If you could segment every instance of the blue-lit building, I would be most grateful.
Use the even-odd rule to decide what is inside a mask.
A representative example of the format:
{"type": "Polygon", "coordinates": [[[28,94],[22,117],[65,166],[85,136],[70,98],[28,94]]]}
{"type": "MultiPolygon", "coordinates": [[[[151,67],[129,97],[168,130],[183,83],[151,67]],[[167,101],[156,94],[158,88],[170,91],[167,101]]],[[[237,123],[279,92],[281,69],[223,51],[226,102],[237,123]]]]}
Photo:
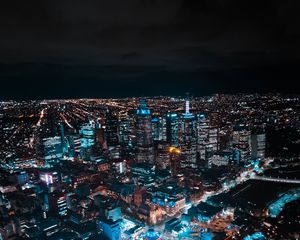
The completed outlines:
{"type": "Polygon", "coordinates": [[[238,148],[234,148],[232,152],[232,163],[238,165],[240,164],[241,158],[241,152],[238,148]]]}
{"type": "Polygon", "coordinates": [[[29,176],[27,172],[23,171],[18,171],[20,172],[17,172],[10,176],[10,180],[14,182],[15,184],[22,185],[26,183],[27,181],[28,183],[29,177],[29,176]]]}
{"type": "Polygon", "coordinates": [[[121,232],[120,221],[114,221],[110,219],[102,218],[100,218],[98,222],[98,226],[99,230],[101,230],[104,236],[110,240],[121,240],[121,232]]]}
{"type": "Polygon", "coordinates": [[[111,220],[115,222],[121,219],[122,218],[122,214],[121,209],[120,207],[112,206],[109,207],[105,209],[105,214],[106,218],[111,220]]]}
{"type": "Polygon", "coordinates": [[[260,232],[255,232],[257,233],[253,233],[252,235],[247,235],[247,236],[242,239],[244,240],[265,240],[267,239],[264,234],[260,232]]]}
{"type": "Polygon", "coordinates": [[[151,113],[149,108],[148,108],[145,100],[142,100],[136,113],[136,139],[137,143],[136,160],[137,163],[146,162],[152,164],[154,164],[154,151],[153,142],[151,117],[151,113]]]}
{"type": "Polygon", "coordinates": [[[146,233],[142,234],[143,239],[148,240],[157,240],[161,239],[161,234],[153,229],[149,229],[146,233]]]}
{"type": "Polygon", "coordinates": [[[80,150],[80,154],[82,158],[87,160],[88,159],[90,158],[92,151],[92,149],[95,143],[95,133],[94,128],[95,130],[93,123],[89,123],[83,125],[80,130],[80,143],[81,145],[80,150]]]}

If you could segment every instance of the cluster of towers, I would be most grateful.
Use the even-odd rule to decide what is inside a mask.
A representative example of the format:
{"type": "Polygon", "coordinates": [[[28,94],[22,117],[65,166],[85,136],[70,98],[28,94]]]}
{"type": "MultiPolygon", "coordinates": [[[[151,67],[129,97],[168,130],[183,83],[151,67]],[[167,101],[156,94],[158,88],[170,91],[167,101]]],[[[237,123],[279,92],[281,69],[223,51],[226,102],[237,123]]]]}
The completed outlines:
{"type": "Polygon", "coordinates": [[[149,109],[143,99],[136,113],[136,142],[137,140],[135,161],[139,163],[143,162],[147,163],[154,164],[160,168],[171,168],[175,166],[173,161],[176,157],[176,161],[183,168],[195,169],[199,166],[210,167],[212,164],[217,165],[227,165],[230,163],[237,164],[244,163],[251,159],[260,158],[264,158],[265,154],[265,143],[266,137],[264,133],[258,134],[254,134],[248,129],[241,126],[237,129],[232,128],[229,134],[224,137],[229,138],[222,141],[222,134],[219,128],[212,126],[204,114],[194,114],[190,112],[190,102],[185,100],[185,110],[183,114],[173,113],[167,113],[166,115],[153,118],[149,109]]]}
{"type": "Polygon", "coordinates": [[[190,104],[188,100],[185,103],[185,112],[181,115],[177,113],[167,113],[166,116],[157,118],[152,118],[151,113],[144,100],[142,100],[136,114],[136,135],[137,141],[136,162],[144,162],[153,164],[155,163],[162,168],[171,167],[174,156],[180,154],[180,165],[183,167],[197,168],[197,162],[200,156],[206,152],[201,152],[201,147],[205,139],[202,135],[205,129],[209,130],[209,126],[204,116],[205,115],[195,115],[190,112],[190,104]],[[201,141],[201,136],[204,140],[201,141]]]}
{"type": "Polygon", "coordinates": [[[250,130],[240,129],[232,129],[228,141],[223,144],[222,139],[222,134],[219,128],[212,126],[204,114],[193,114],[190,110],[190,103],[187,99],[184,104],[185,109],[182,113],[174,112],[153,116],[145,100],[141,100],[135,113],[127,112],[125,116],[121,117],[115,112],[107,110],[103,116],[82,125],[78,133],[65,136],[62,123],[60,126],[60,136],[44,139],[45,159],[50,162],[58,160],[65,156],[71,157],[77,157],[85,161],[93,161],[101,157],[107,158],[111,160],[126,159],[133,159],[134,163],[146,163],[155,166],[159,169],[170,169],[176,173],[179,167],[186,169],[197,169],[199,166],[224,165],[228,164],[226,159],[236,163],[245,162],[251,158],[264,157],[265,145],[265,134],[253,135],[250,130]]]}

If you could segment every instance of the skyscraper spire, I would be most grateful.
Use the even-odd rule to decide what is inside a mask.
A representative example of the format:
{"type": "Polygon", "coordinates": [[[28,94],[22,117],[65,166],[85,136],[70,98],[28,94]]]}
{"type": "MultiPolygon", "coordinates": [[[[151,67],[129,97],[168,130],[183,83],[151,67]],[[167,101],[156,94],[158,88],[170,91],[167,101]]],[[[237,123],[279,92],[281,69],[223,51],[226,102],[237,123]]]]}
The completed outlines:
{"type": "Polygon", "coordinates": [[[189,97],[189,93],[186,93],[185,109],[185,115],[190,115],[190,104],[189,97]]]}
{"type": "Polygon", "coordinates": [[[190,114],[190,105],[189,100],[186,100],[185,105],[185,114],[188,114],[186,115],[190,114]]]}

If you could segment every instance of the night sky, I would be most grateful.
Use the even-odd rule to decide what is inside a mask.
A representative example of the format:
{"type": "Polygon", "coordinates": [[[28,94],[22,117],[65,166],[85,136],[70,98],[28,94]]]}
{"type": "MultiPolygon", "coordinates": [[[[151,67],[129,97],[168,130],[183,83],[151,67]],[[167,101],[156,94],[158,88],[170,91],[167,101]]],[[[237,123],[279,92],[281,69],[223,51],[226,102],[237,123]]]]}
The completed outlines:
{"type": "Polygon", "coordinates": [[[294,0],[108,0],[62,0],[44,1],[40,0],[18,1],[10,0],[0,5],[0,99],[20,99],[117,97],[155,95],[183,95],[188,92],[195,96],[200,96],[214,93],[259,92],[284,92],[299,93],[299,88],[296,83],[300,76],[300,1],[294,0]]]}

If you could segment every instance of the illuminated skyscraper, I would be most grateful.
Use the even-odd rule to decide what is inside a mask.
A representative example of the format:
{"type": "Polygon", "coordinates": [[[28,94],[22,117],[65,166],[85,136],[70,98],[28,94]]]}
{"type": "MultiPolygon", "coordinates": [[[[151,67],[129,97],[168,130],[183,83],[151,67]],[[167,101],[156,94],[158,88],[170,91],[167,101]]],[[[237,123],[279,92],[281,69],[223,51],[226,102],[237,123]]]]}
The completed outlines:
{"type": "Polygon", "coordinates": [[[127,114],[122,116],[119,123],[119,132],[118,132],[121,149],[122,157],[131,159],[135,158],[136,154],[136,118],[135,114],[127,114]]]}
{"type": "Polygon", "coordinates": [[[198,114],[197,117],[197,151],[199,155],[199,157],[201,161],[205,161],[206,159],[206,148],[209,142],[208,138],[209,126],[209,122],[207,118],[206,118],[204,114],[198,114]]]}
{"type": "Polygon", "coordinates": [[[166,121],[165,117],[154,117],[152,120],[152,128],[153,140],[160,141],[165,141],[166,139],[166,121]]]}
{"type": "Polygon", "coordinates": [[[61,160],[62,160],[63,156],[62,146],[61,141],[61,137],[57,136],[54,137],[46,138],[43,139],[43,156],[45,160],[45,163],[48,164],[56,163],[61,160]]]}
{"type": "Polygon", "coordinates": [[[95,138],[94,123],[90,122],[91,123],[86,124],[81,127],[80,131],[81,153],[81,157],[86,160],[88,160],[90,157],[92,153],[92,149],[95,143],[95,138]]]}
{"type": "Polygon", "coordinates": [[[136,117],[136,131],[137,143],[136,162],[145,162],[153,164],[154,162],[154,150],[153,143],[152,130],[151,117],[151,113],[147,105],[145,100],[142,100],[138,109],[137,108],[136,117]]]}
{"type": "Polygon", "coordinates": [[[169,113],[167,114],[166,123],[166,135],[167,141],[170,145],[174,146],[178,146],[179,144],[178,133],[179,135],[178,128],[179,124],[178,119],[178,114],[174,113],[169,113]]]}
{"type": "Polygon", "coordinates": [[[165,142],[161,142],[157,144],[156,159],[156,165],[158,169],[165,169],[169,167],[170,167],[169,154],[168,150],[169,146],[170,145],[165,142]]]}
{"type": "Polygon", "coordinates": [[[53,193],[49,194],[49,204],[50,212],[49,210],[50,215],[57,217],[65,217],[67,214],[68,209],[67,206],[67,195],[62,193],[56,192],[53,193]]]}
{"type": "Polygon", "coordinates": [[[59,123],[60,129],[60,134],[61,140],[62,150],[63,154],[67,153],[68,149],[67,146],[67,142],[65,138],[65,135],[64,126],[62,122],[59,123]]]}
{"type": "Polygon", "coordinates": [[[240,160],[241,162],[245,162],[251,158],[251,132],[247,130],[243,129],[239,129],[239,130],[233,132],[233,144],[240,152],[240,160]]]}
{"type": "Polygon", "coordinates": [[[170,167],[172,176],[175,177],[178,173],[180,169],[181,161],[180,163],[181,157],[181,150],[179,148],[171,147],[168,150],[169,155],[170,159],[170,167]]]}
{"type": "Polygon", "coordinates": [[[262,133],[260,134],[252,135],[251,138],[251,157],[254,158],[262,158],[262,160],[265,156],[266,140],[266,134],[262,133]]]}
{"type": "Polygon", "coordinates": [[[119,144],[118,127],[118,117],[113,113],[109,111],[106,114],[106,126],[105,130],[107,143],[109,147],[113,146],[117,146],[119,144]]]}
{"type": "Polygon", "coordinates": [[[96,119],[95,124],[95,142],[96,148],[103,150],[106,150],[107,148],[107,144],[105,136],[105,126],[104,119],[100,117],[96,119]]]}
{"type": "Polygon", "coordinates": [[[127,119],[123,119],[120,121],[119,130],[120,144],[123,146],[127,146],[129,142],[129,137],[131,133],[129,129],[129,121],[127,119]]]}
{"type": "Polygon", "coordinates": [[[78,134],[74,135],[70,135],[67,137],[68,147],[69,147],[68,152],[69,157],[79,157],[80,153],[81,144],[80,139],[80,135],[78,134]]]}
{"type": "Polygon", "coordinates": [[[208,132],[208,136],[209,144],[211,148],[214,152],[218,150],[218,129],[213,127],[210,127],[208,132]]]}
{"type": "Polygon", "coordinates": [[[183,167],[187,167],[196,168],[197,166],[197,137],[196,120],[195,116],[191,113],[189,111],[189,102],[187,99],[185,109],[185,113],[182,115],[180,123],[180,132],[179,143],[183,159],[182,164],[183,167]]]}

